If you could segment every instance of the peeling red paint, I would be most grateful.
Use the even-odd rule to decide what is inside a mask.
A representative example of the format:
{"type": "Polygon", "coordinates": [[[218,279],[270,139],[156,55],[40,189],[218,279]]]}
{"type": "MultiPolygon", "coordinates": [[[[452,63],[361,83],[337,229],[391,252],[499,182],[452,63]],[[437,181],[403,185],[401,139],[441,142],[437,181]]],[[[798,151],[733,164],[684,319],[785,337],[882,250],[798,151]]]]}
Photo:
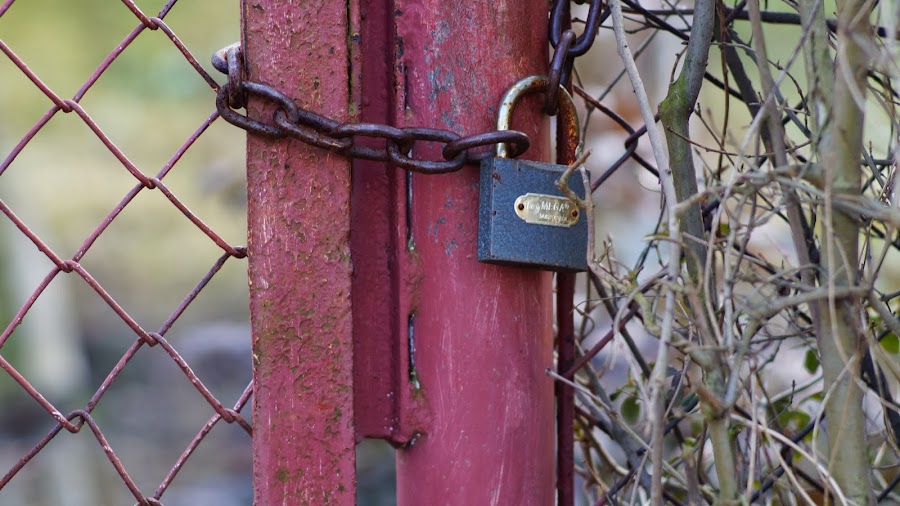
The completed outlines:
{"type": "MultiPolygon", "coordinates": [[[[355,504],[355,456],[352,393],[349,222],[350,188],[349,161],[292,140],[270,140],[249,136],[248,141],[249,265],[250,299],[254,357],[254,491],[256,504],[355,504]]],[[[273,85],[304,106],[340,120],[346,119],[349,107],[346,3],[321,0],[278,2],[271,0],[244,1],[244,51],[251,79],[273,85]]],[[[272,109],[252,100],[247,111],[256,118],[271,117],[272,109]]]]}

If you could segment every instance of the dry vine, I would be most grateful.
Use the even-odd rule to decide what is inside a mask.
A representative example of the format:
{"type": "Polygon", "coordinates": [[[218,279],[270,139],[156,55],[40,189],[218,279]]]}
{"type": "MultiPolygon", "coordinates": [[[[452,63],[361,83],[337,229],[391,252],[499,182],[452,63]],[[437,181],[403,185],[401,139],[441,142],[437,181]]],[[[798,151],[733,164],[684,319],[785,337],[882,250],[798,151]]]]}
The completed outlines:
{"type": "MultiPolygon", "coordinates": [[[[595,156],[585,164],[599,178],[584,184],[601,196],[610,175],[621,166],[650,171],[659,180],[660,216],[637,257],[620,261],[612,240],[591,243],[580,339],[581,358],[576,363],[578,473],[591,504],[645,503],[656,504],[869,504],[900,501],[894,489],[898,483],[900,412],[894,397],[900,378],[899,280],[889,267],[900,256],[899,217],[896,183],[900,96],[893,80],[900,74],[897,45],[900,2],[839,1],[835,20],[827,17],[829,7],[813,0],[774,6],[747,0],[734,5],[700,0],[690,10],[668,3],[656,11],[630,0],[610,0],[611,26],[624,70],[598,93],[576,88],[592,118],[604,114],[625,131],[627,153],[611,167],[601,167],[595,156]],[[636,60],[652,40],[682,39],[665,100],[654,104],[644,87],[656,76],[640,70],[636,60]],[[628,117],[606,101],[611,96],[636,104],[641,114],[628,117]],[[775,252],[765,249],[765,237],[784,237],[791,248],[775,252]],[[787,36],[768,29],[773,23],[794,25],[787,36]],[[611,373],[624,362],[628,378],[611,373]],[[799,350],[803,363],[786,364],[799,350]],[[649,145],[634,146],[647,134],[649,145]]],[[[575,65],[582,73],[592,60],[586,58],[575,65]]]]}

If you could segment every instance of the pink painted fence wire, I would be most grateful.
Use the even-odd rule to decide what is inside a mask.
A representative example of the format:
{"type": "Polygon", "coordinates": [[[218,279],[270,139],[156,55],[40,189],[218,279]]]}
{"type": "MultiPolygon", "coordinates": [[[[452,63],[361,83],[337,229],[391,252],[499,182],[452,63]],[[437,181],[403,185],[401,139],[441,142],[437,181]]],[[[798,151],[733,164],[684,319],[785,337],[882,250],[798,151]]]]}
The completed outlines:
{"type": "MultiPolygon", "coordinates": [[[[0,337],[0,367],[45,410],[49,421],[56,424],[0,478],[0,502],[2,502],[2,489],[54,439],[88,428],[118,475],[140,505],[162,504],[161,497],[197,448],[220,421],[240,426],[248,435],[252,435],[252,428],[241,412],[252,396],[252,382],[238,398],[226,401],[216,398],[177,350],[177,343],[170,343],[165,336],[167,332],[230,258],[243,259],[247,255],[244,247],[229,244],[189,209],[163,181],[184,154],[219,116],[215,111],[182,144],[157,174],[148,174],[134,164],[106,134],[80,102],[109,67],[138,37],[152,31],[162,31],[205,83],[210,87],[209,108],[215,110],[214,101],[219,85],[203,68],[196,58],[164,20],[176,1],[170,0],[156,16],[144,14],[133,1],[123,0],[124,6],[134,14],[138,24],[110,53],[94,71],[72,98],[64,98],[56,94],[7,43],[0,39],[0,51],[49,99],[51,106],[8,153],[0,153],[0,177],[12,166],[20,153],[57,113],[77,115],[134,179],[135,185],[84,240],[73,256],[68,258],[53,250],[7,203],[0,200],[0,212],[52,262],[53,268],[5,326],[0,337]],[[80,261],[123,210],[142,191],[158,191],[203,234],[222,251],[221,255],[159,328],[154,330],[142,327],[102,284],[83,267],[80,261]],[[133,332],[133,342],[83,407],[67,413],[62,412],[4,357],[4,347],[41,295],[61,274],[81,278],[133,332]],[[200,394],[197,401],[208,403],[211,416],[184,450],[154,492],[141,491],[107,439],[100,423],[91,415],[109,388],[119,377],[139,351],[157,346],[165,351],[200,394]]],[[[0,16],[4,15],[15,2],[10,0],[0,5],[0,16]]],[[[122,8],[114,3],[108,8],[122,8]]]]}

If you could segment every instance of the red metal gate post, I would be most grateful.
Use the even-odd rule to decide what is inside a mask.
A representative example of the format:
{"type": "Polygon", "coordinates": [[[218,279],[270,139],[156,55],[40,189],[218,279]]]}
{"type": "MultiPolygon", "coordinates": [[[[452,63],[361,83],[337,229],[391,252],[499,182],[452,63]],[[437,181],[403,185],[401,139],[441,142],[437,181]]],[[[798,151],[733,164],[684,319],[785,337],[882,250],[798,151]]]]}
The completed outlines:
{"type": "MultiPolygon", "coordinates": [[[[419,268],[410,309],[411,368],[420,385],[419,395],[431,416],[418,437],[398,452],[398,503],[402,505],[479,505],[486,504],[545,505],[553,502],[553,385],[544,370],[552,364],[551,279],[550,273],[480,264],[476,260],[478,209],[478,168],[466,167],[461,172],[439,176],[414,174],[411,179],[410,248],[419,268]]],[[[498,103],[505,89],[524,76],[547,72],[547,0],[487,0],[460,2],[441,0],[395,0],[393,12],[395,28],[395,122],[400,125],[445,128],[465,135],[495,128],[498,103]]],[[[541,100],[538,96],[521,104],[512,124],[532,136],[533,144],[525,158],[544,159],[547,154],[546,124],[539,111],[541,100]]],[[[416,154],[440,159],[439,149],[419,143],[412,147],[416,154]]]]}
{"type": "MultiPolygon", "coordinates": [[[[290,139],[272,140],[248,136],[249,271],[254,373],[254,483],[255,505],[355,504],[355,450],[353,414],[349,231],[350,160],[290,139]]],[[[305,107],[338,120],[348,119],[348,3],[329,0],[280,1],[272,0],[246,0],[242,2],[245,65],[250,79],[274,86],[305,107]]],[[[251,99],[247,112],[254,118],[272,118],[273,109],[251,99]]]]}

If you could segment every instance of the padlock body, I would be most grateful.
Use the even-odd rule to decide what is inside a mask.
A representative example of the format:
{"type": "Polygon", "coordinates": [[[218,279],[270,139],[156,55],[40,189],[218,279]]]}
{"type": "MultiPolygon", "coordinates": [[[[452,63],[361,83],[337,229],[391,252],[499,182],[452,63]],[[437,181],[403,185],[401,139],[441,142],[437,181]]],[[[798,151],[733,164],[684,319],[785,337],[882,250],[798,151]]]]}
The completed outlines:
{"type": "MultiPolygon", "coordinates": [[[[481,162],[479,205],[478,258],[480,262],[557,271],[587,271],[587,221],[582,210],[556,187],[556,183],[566,166],[523,160],[500,158],[489,158],[481,162]]],[[[583,200],[585,193],[580,175],[576,173],[569,180],[569,187],[583,200]]]]}

